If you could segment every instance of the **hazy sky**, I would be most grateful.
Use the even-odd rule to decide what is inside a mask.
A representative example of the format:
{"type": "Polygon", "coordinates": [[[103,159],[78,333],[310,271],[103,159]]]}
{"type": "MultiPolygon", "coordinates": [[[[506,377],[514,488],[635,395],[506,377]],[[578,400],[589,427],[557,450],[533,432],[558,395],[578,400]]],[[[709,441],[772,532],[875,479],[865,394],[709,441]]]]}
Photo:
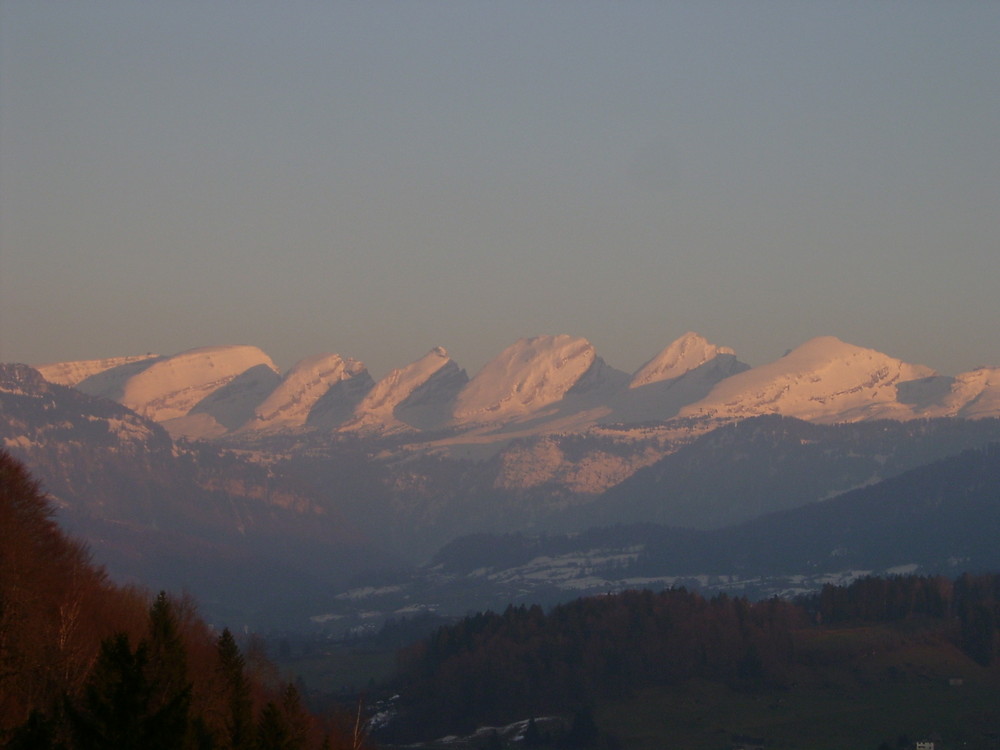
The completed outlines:
{"type": "Polygon", "coordinates": [[[611,365],[631,372],[686,330],[694,330],[757,366],[816,335],[831,335],[952,374],[1000,359],[1000,1],[611,2],[564,1],[362,2],[128,2],[1,0],[0,8],[0,360],[40,363],[227,344],[257,344],[283,368],[308,355],[331,351],[363,360],[376,378],[442,344],[470,374],[519,337],[550,332],[585,336],[611,365]]]}

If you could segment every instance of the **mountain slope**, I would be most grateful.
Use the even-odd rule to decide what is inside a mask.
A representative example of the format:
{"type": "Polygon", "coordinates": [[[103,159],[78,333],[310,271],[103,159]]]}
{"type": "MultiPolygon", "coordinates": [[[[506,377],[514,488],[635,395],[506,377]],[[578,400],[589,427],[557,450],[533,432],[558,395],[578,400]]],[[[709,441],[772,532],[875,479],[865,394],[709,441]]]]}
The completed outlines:
{"type": "Polygon", "coordinates": [[[876,351],[847,344],[832,336],[813,338],[774,362],[737,374],[719,383],[705,398],[682,409],[681,417],[708,416],[721,419],[740,419],[763,414],[779,414],[822,423],[847,422],[887,418],[904,419],[913,417],[912,411],[897,400],[897,384],[929,377],[935,374],[930,368],[905,363],[876,351]]]}
{"type": "Polygon", "coordinates": [[[771,512],[809,504],[889,477],[970,448],[978,448],[1000,439],[1000,419],[968,421],[951,419],[823,425],[768,414],[715,429],[621,482],[587,507],[578,511],[577,525],[646,522],[702,528],[720,528],[771,512]]]}
{"type": "Polygon", "coordinates": [[[460,456],[488,457],[514,439],[551,434],[584,433],[603,425],[645,428],[644,424],[678,418],[678,424],[699,424],[698,429],[754,416],[777,414],[822,423],[937,417],[986,418],[1000,416],[1000,368],[984,368],[950,377],[829,336],[814,338],[773,362],[752,368],[738,359],[732,349],[712,344],[690,331],[660,351],[630,376],[606,364],[586,339],[564,335],[520,339],[487,363],[471,380],[441,347],[374,383],[361,362],[331,354],[305,358],[276,382],[277,370],[264,353],[253,347],[208,347],[164,358],[154,355],[45,365],[44,371],[55,382],[70,384],[89,394],[115,399],[167,426],[174,436],[196,439],[250,439],[311,431],[338,431],[367,436],[407,433],[410,446],[460,456]]]}
{"type": "Polygon", "coordinates": [[[456,423],[472,424],[486,422],[497,423],[524,417],[537,412],[559,401],[581,380],[598,358],[593,347],[586,339],[565,335],[521,339],[510,346],[483,367],[458,394],[453,416],[456,423]]]}
{"type": "Polygon", "coordinates": [[[262,365],[276,370],[272,361],[260,349],[250,346],[224,346],[193,349],[158,361],[125,380],[121,397],[117,399],[125,406],[157,422],[162,422],[187,415],[198,403],[251,368],[262,365]]]}
{"type": "Polygon", "coordinates": [[[582,596],[634,589],[680,586],[766,598],[818,589],[828,582],[848,582],[867,573],[917,572],[924,575],[1000,570],[1000,547],[996,543],[996,531],[1000,526],[1000,442],[911,469],[885,481],[800,508],[768,514],[741,524],[714,530],[697,530],[646,523],[593,527],[577,533],[513,534],[472,534],[452,540],[415,573],[400,579],[381,579],[380,588],[356,588],[343,593],[334,607],[349,601],[369,614],[393,615],[404,607],[449,615],[477,609],[501,611],[511,603],[554,604],[582,596]]]}
{"type": "Polygon", "coordinates": [[[281,379],[278,373],[267,364],[260,364],[246,370],[223,386],[211,392],[191,409],[185,416],[164,422],[165,426],[174,437],[182,436],[192,439],[199,439],[217,437],[238,428],[253,418],[257,407],[280,385],[281,379]]]}
{"type": "Polygon", "coordinates": [[[442,425],[448,418],[456,395],[468,381],[468,377],[449,356],[444,347],[436,347],[422,358],[404,368],[394,370],[376,384],[354,410],[354,415],[341,429],[348,431],[387,431],[412,428],[432,428],[442,425]]]}
{"type": "Polygon", "coordinates": [[[755,519],[728,533],[735,564],[744,567],[751,563],[761,570],[802,570],[809,564],[821,569],[881,569],[915,563],[924,571],[993,570],[1000,568],[1000,551],[995,534],[1000,527],[1000,443],[993,444],[921,466],[868,487],[849,492],[825,502],[755,519]]]}
{"type": "Polygon", "coordinates": [[[995,416],[1000,412],[1000,368],[983,367],[951,378],[939,376],[902,384],[899,388],[900,400],[912,405],[916,414],[929,417],[954,416],[965,418],[979,418],[995,416]]]}
{"type": "Polygon", "coordinates": [[[357,377],[364,390],[369,389],[371,380],[363,364],[351,358],[345,359],[337,354],[324,354],[300,360],[285,375],[278,386],[255,408],[253,418],[244,425],[242,429],[272,431],[305,425],[313,410],[335,385],[357,377]]]}
{"type": "Polygon", "coordinates": [[[735,355],[734,351],[728,347],[719,347],[711,344],[703,337],[693,332],[689,332],[673,342],[661,352],[638,369],[629,383],[629,388],[633,389],[659,382],[673,380],[703,365],[721,355],[735,355]]]}
{"type": "MultiPolygon", "coordinates": [[[[164,358],[158,355],[147,354],[94,360],[65,362],[41,365],[36,368],[47,381],[76,388],[83,382],[94,379],[103,373],[115,372],[118,380],[124,380],[120,373],[127,373],[126,378],[164,358]]],[[[103,386],[92,385],[91,388],[97,389],[103,386]]],[[[94,393],[91,395],[105,395],[102,393],[94,393]]],[[[80,388],[88,393],[87,388],[80,388]]]]}
{"type": "Polygon", "coordinates": [[[604,421],[635,422],[669,419],[677,415],[683,407],[705,398],[717,384],[734,375],[749,369],[749,365],[739,361],[731,348],[712,345],[700,335],[689,332],[669,345],[663,351],[640,368],[633,376],[627,388],[616,394],[612,401],[613,414],[604,421]]]}

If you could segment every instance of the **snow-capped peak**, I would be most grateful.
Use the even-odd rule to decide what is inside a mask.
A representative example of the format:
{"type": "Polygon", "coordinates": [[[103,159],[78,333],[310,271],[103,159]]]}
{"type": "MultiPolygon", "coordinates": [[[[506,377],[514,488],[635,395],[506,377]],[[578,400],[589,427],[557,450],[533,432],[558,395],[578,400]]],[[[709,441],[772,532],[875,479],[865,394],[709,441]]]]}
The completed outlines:
{"type": "Polygon", "coordinates": [[[956,377],[953,389],[952,402],[958,407],[957,416],[971,419],[997,416],[1000,412],[1000,368],[981,367],[969,372],[963,373],[956,377]]]}
{"type": "Polygon", "coordinates": [[[41,365],[36,368],[47,381],[61,385],[75,387],[82,382],[104,372],[139,363],[144,363],[148,366],[162,357],[154,354],[139,355],[79,361],[60,362],[41,365]]]}
{"type": "MultiPolygon", "coordinates": [[[[433,379],[446,375],[459,387],[469,380],[449,356],[445,348],[437,346],[420,359],[403,368],[394,369],[377,383],[355,409],[354,418],[342,429],[351,430],[370,428],[386,429],[403,426],[396,409],[408,401],[420,388],[427,388],[433,379]]],[[[454,386],[449,393],[443,394],[443,400],[451,401],[458,389],[454,386]]]]}
{"type": "Polygon", "coordinates": [[[1000,415],[1000,368],[981,367],[954,377],[937,376],[902,384],[898,390],[900,401],[913,407],[915,415],[919,417],[959,417],[973,419],[1000,415]]]}
{"type": "Polygon", "coordinates": [[[459,394],[454,412],[454,419],[459,422],[492,422],[515,418],[538,410],[562,399],[590,368],[596,359],[595,349],[586,339],[563,334],[520,339],[484,366],[459,394]]]}
{"type": "Polygon", "coordinates": [[[125,380],[122,386],[121,403],[147,417],[159,422],[184,416],[203,399],[252,367],[263,365],[275,370],[274,364],[264,352],[253,346],[222,346],[197,348],[160,360],[125,380]]]}
{"type": "Polygon", "coordinates": [[[722,354],[735,355],[734,350],[728,347],[720,347],[709,343],[705,338],[694,332],[687,332],[636,371],[629,385],[630,388],[637,388],[652,383],[674,379],[700,366],[722,354]]]}
{"type": "Polygon", "coordinates": [[[351,358],[344,359],[339,354],[329,353],[317,355],[300,360],[286,373],[277,387],[255,410],[254,417],[245,427],[252,429],[277,429],[300,426],[305,424],[312,409],[334,384],[368,372],[362,362],[351,358]]]}
{"type": "Polygon", "coordinates": [[[775,361],[732,376],[721,382],[703,399],[684,408],[679,416],[710,416],[732,419],[775,413],[817,422],[837,422],[879,418],[905,418],[911,414],[897,399],[897,386],[901,383],[935,375],[930,368],[906,363],[877,351],[848,344],[831,335],[812,339],[775,361]]]}

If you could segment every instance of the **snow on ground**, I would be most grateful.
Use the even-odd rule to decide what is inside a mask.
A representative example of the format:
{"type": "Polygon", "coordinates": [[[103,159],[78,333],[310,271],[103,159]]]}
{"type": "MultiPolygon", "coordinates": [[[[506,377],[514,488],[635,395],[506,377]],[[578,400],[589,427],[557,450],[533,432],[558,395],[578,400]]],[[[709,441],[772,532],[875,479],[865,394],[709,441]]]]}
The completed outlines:
{"type": "Polygon", "coordinates": [[[369,427],[389,428],[404,426],[395,416],[395,410],[419,388],[427,384],[436,373],[449,366],[456,367],[444,347],[437,347],[420,359],[403,368],[393,370],[378,382],[356,408],[354,418],[341,429],[348,431],[362,429],[369,427]]]}

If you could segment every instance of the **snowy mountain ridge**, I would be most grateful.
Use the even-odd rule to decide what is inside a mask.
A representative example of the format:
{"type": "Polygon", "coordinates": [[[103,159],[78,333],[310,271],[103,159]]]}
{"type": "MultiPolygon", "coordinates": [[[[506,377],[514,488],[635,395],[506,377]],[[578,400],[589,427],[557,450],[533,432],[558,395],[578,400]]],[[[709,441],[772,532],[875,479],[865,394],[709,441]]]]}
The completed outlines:
{"type": "Polygon", "coordinates": [[[586,339],[565,335],[544,336],[516,341],[484,366],[458,395],[453,415],[457,423],[509,421],[544,408],[563,399],[597,360],[596,350],[586,339]]]}
{"type": "Polygon", "coordinates": [[[429,427],[441,424],[448,419],[448,408],[460,389],[468,382],[468,377],[449,356],[446,350],[439,346],[417,361],[403,368],[395,369],[373,386],[357,406],[351,419],[340,428],[345,431],[387,431],[419,429],[421,424],[429,427]],[[414,410],[422,410],[422,416],[415,415],[414,410]]]}
{"type": "Polygon", "coordinates": [[[983,368],[951,377],[830,336],[814,337],[775,361],[752,368],[738,359],[732,348],[714,345],[696,333],[687,332],[629,376],[606,364],[587,339],[563,334],[520,339],[502,351],[470,379],[442,346],[375,382],[361,361],[333,353],[304,358],[282,376],[265,352],[253,346],[203,347],[171,356],[150,355],[44,365],[38,369],[53,382],[72,385],[89,394],[111,398],[164,425],[174,435],[193,439],[306,430],[321,430],[375,434],[444,431],[443,444],[461,443],[465,434],[476,444],[503,441],[519,436],[583,431],[601,425],[661,421],[676,417],[722,423],[771,413],[821,423],[951,416],[979,418],[1000,416],[1000,368],[983,368]]]}
{"type": "Polygon", "coordinates": [[[263,429],[272,430],[303,426],[308,419],[310,412],[325,395],[330,392],[332,386],[355,377],[365,377],[368,373],[361,362],[351,358],[345,359],[333,353],[314,356],[301,360],[286,373],[276,388],[255,408],[253,419],[244,425],[244,429],[263,429]]]}
{"type": "Polygon", "coordinates": [[[119,370],[125,366],[132,365],[137,370],[143,369],[162,357],[150,354],[83,361],[65,362],[42,365],[36,368],[47,381],[60,385],[75,387],[84,381],[99,374],[112,370],[119,370]]]}
{"type": "Polygon", "coordinates": [[[633,389],[654,383],[674,379],[694,370],[721,355],[736,355],[730,347],[719,347],[711,344],[701,336],[693,332],[688,332],[672,343],[660,353],[637,370],[628,386],[633,389]]]}
{"type": "Polygon", "coordinates": [[[679,416],[707,416],[726,419],[737,419],[771,413],[818,422],[847,422],[874,419],[906,419],[915,416],[897,397],[898,384],[934,376],[934,371],[926,367],[908,364],[873,350],[847,344],[832,336],[813,338],[774,362],[735,375],[722,381],[704,398],[683,408],[679,416]]]}

